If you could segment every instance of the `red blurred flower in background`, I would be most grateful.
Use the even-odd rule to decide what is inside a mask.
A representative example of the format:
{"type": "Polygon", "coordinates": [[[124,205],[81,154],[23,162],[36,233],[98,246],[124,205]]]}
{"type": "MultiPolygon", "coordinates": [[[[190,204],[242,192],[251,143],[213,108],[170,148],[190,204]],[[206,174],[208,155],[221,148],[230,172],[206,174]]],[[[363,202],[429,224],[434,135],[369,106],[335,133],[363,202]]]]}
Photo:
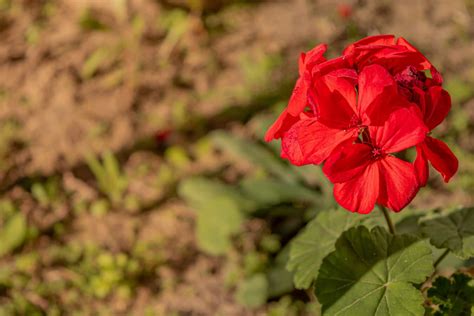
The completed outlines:
{"type": "Polygon", "coordinates": [[[344,19],[348,19],[352,16],[353,10],[352,11],[352,6],[348,4],[339,4],[337,7],[337,11],[340,17],[344,19]]]}
{"type": "Polygon", "coordinates": [[[428,160],[447,182],[457,171],[458,161],[446,144],[430,135],[431,131],[445,119],[451,107],[449,93],[442,88],[442,77],[433,65],[415,48],[403,38],[396,39],[393,35],[380,35],[365,38],[348,46],[340,57],[328,60],[323,57],[327,45],[319,45],[300,57],[298,79],[287,107],[267,132],[265,140],[281,139],[282,157],[297,165],[325,163],[324,170],[329,179],[335,183],[334,194],[339,204],[354,212],[369,213],[376,203],[386,206],[395,211],[399,211],[411,201],[420,187],[426,185],[428,177],[428,160]],[[395,158],[392,154],[416,146],[417,157],[414,163],[395,158]]]}

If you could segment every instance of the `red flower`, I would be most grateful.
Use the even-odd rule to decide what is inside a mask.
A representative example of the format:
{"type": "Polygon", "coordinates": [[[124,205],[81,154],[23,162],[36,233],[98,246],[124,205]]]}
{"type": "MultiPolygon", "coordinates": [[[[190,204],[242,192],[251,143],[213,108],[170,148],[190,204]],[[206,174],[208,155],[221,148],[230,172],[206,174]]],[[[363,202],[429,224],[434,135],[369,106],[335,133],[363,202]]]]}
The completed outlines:
{"type": "Polygon", "coordinates": [[[285,133],[282,139],[282,156],[288,159],[295,165],[314,164],[321,164],[339,144],[348,140],[355,140],[358,136],[361,128],[371,125],[382,125],[394,108],[408,106],[408,102],[403,98],[398,97],[396,85],[389,73],[382,67],[377,64],[364,68],[358,79],[358,96],[356,91],[357,77],[356,71],[338,70],[334,71],[323,77],[316,84],[314,90],[317,96],[318,107],[314,113],[300,115],[300,120],[285,133]]]}
{"type": "Polygon", "coordinates": [[[265,134],[265,141],[282,138],[289,129],[300,120],[300,114],[309,106],[313,111],[318,102],[311,88],[320,77],[336,70],[353,70],[359,73],[365,67],[372,64],[378,64],[384,67],[395,77],[396,81],[406,83],[407,79],[402,73],[411,67],[417,71],[416,75],[425,70],[431,69],[433,79],[427,79],[426,83],[434,83],[439,84],[443,81],[440,75],[427,59],[403,38],[395,39],[394,35],[381,35],[368,37],[348,46],[340,57],[328,60],[323,56],[327,48],[324,44],[319,45],[306,53],[302,53],[299,60],[299,76],[287,107],[265,134]]]}
{"type": "Polygon", "coordinates": [[[326,161],[323,170],[327,177],[334,183],[334,197],[339,204],[352,212],[369,213],[374,207],[376,203],[383,205],[395,211],[400,211],[413,199],[419,188],[413,164],[394,157],[393,153],[399,152],[418,144],[424,140],[427,130],[417,112],[417,108],[413,106],[408,108],[401,108],[392,113],[383,126],[370,126],[367,130],[362,143],[345,144],[326,161]]]}
{"type": "Polygon", "coordinates": [[[341,18],[346,19],[350,18],[352,15],[352,7],[348,4],[339,4],[337,7],[337,9],[338,13],[341,18]]]}
{"type": "Polygon", "coordinates": [[[458,161],[447,145],[431,136],[430,132],[445,119],[452,105],[449,95],[441,86],[443,81],[441,75],[425,56],[403,38],[396,39],[393,35],[379,35],[365,38],[348,46],[340,57],[328,60],[323,56],[327,47],[321,44],[300,57],[299,77],[287,107],[267,132],[265,141],[281,138],[281,156],[296,165],[325,163],[324,170],[329,179],[335,183],[335,197],[338,202],[351,211],[363,213],[370,212],[376,203],[386,206],[398,212],[409,203],[420,187],[426,185],[429,170],[428,162],[440,172],[446,182],[455,174],[458,168],[458,161]],[[407,149],[416,145],[417,156],[414,164],[395,157],[391,154],[407,149]]]}

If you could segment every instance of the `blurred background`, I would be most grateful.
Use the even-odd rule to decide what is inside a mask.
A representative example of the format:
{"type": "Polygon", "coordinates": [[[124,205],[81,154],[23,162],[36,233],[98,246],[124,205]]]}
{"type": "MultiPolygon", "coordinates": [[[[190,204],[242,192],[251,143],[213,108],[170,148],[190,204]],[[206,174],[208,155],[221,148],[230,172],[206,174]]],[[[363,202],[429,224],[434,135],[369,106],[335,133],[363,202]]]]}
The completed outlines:
{"type": "Polygon", "coordinates": [[[309,294],[293,288],[292,274],[285,269],[288,256],[288,242],[318,211],[335,207],[330,187],[317,167],[294,168],[279,158],[278,143],[265,144],[261,141],[266,129],[286,103],[297,75],[298,54],[322,42],[329,43],[329,58],[340,54],[345,45],[370,34],[389,33],[405,37],[427,55],[445,77],[445,86],[452,96],[454,106],[446,122],[434,131],[449,144],[460,160],[460,171],[447,186],[436,173],[410,206],[414,212],[474,203],[474,0],[431,1],[327,0],[243,1],[215,0],[0,0],[0,315],[317,315],[319,310],[309,294]]]}

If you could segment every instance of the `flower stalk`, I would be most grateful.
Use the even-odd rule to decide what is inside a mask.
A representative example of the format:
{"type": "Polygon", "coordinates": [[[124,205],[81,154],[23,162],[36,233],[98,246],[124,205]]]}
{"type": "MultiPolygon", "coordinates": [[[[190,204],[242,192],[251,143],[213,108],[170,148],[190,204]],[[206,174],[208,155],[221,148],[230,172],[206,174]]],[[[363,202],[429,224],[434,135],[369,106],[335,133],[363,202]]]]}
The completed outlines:
{"type": "Polygon", "coordinates": [[[433,265],[434,269],[432,273],[429,277],[424,283],[421,289],[424,294],[428,289],[430,287],[431,283],[435,277],[437,273],[437,268],[438,266],[450,252],[450,249],[446,249],[437,259],[434,263],[433,265]]]}
{"type": "Polygon", "coordinates": [[[435,262],[434,265],[435,271],[438,266],[447,255],[449,254],[450,250],[451,249],[446,249],[438,258],[435,262]]]}
{"type": "Polygon", "coordinates": [[[393,223],[390,216],[389,212],[384,206],[380,205],[378,205],[379,208],[382,212],[387,223],[387,225],[391,234],[395,235],[396,233],[395,225],[393,223]]]}

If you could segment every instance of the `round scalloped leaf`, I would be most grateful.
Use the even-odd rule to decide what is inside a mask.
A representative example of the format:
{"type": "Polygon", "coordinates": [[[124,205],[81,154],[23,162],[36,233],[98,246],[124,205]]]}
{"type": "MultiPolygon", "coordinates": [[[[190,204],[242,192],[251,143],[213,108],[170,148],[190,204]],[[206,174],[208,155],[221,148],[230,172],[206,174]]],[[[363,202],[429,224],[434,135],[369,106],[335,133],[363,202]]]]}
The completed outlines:
{"type": "Polygon", "coordinates": [[[349,316],[384,315],[424,315],[423,296],[412,284],[422,282],[433,272],[433,261],[430,247],[427,242],[410,235],[391,235],[384,228],[376,227],[370,231],[365,227],[359,226],[350,229],[342,234],[336,243],[336,250],[330,254],[323,260],[315,286],[316,295],[322,305],[323,315],[345,315],[349,316]]]}
{"type": "Polygon", "coordinates": [[[474,207],[469,208],[462,208],[448,215],[426,220],[421,223],[421,229],[424,234],[429,237],[432,244],[438,248],[448,248],[457,256],[464,259],[474,256],[474,207]]]}
{"type": "Polygon", "coordinates": [[[295,287],[301,289],[308,289],[316,277],[323,258],[333,250],[336,241],[342,232],[353,226],[360,221],[360,217],[341,209],[320,212],[317,217],[307,224],[306,228],[291,242],[290,258],[287,265],[287,269],[294,272],[294,279],[295,287]]]}

